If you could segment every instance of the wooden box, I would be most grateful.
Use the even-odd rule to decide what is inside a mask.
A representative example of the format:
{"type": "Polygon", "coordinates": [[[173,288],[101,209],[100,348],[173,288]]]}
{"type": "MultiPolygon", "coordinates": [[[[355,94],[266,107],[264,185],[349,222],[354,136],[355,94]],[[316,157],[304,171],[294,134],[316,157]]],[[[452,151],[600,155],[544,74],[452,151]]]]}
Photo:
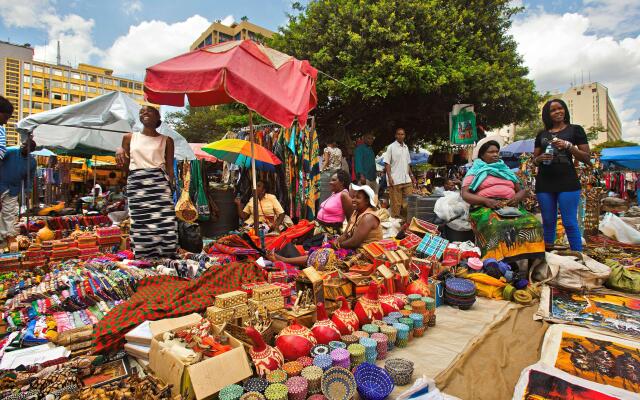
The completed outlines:
{"type": "Polygon", "coordinates": [[[281,296],[281,288],[274,285],[269,284],[253,288],[253,294],[252,298],[258,301],[275,297],[281,296]]]}
{"type": "Polygon", "coordinates": [[[324,281],[324,295],[325,299],[334,300],[341,296],[347,298],[353,295],[353,283],[346,279],[339,278],[335,278],[324,281]]]}
{"type": "Polygon", "coordinates": [[[232,318],[236,319],[241,318],[247,318],[249,315],[249,306],[246,304],[242,304],[235,307],[233,307],[234,312],[232,318]]]}
{"type": "Polygon", "coordinates": [[[234,318],[235,309],[231,308],[223,309],[215,306],[207,307],[206,314],[207,318],[214,324],[219,325],[230,320],[234,318]]]}
{"type": "Polygon", "coordinates": [[[216,296],[215,301],[215,306],[219,308],[228,308],[238,306],[247,303],[247,293],[243,291],[239,291],[234,291],[226,293],[216,296]]]}
{"type": "Polygon", "coordinates": [[[319,302],[324,302],[324,287],[322,278],[315,268],[309,267],[304,269],[302,274],[299,275],[296,279],[296,291],[299,292],[310,288],[312,291],[313,299],[313,303],[316,304],[319,302]]]}
{"type": "Polygon", "coordinates": [[[261,309],[265,309],[270,312],[279,310],[284,308],[284,298],[280,294],[279,296],[261,300],[249,299],[249,308],[252,310],[256,310],[260,311],[261,309]]]}

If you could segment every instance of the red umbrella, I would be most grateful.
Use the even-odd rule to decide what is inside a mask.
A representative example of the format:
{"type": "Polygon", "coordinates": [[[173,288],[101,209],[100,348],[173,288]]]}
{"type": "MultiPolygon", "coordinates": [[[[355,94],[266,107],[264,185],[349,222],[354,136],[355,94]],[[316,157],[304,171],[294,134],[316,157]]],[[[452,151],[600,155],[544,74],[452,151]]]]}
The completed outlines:
{"type": "Polygon", "coordinates": [[[301,125],[305,125],[308,113],[317,105],[316,84],[317,70],[310,65],[308,61],[301,61],[275,50],[249,40],[227,42],[198,49],[162,62],[146,69],[144,89],[148,101],[156,104],[183,106],[185,94],[191,106],[203,106],[240,102],[270,121],[289,128],[297,117],[301,125]]]}
{"type": "Polygon", "coordinates": [[[250,133],[253,183],[254,217],[256,232],[258,224],[258,200],[255,190],[256,186],[252,110],[270,121],[285,127],[291,127],[296,118],[301,126],[306,124],[308,114],[317,104],[316,84],[317,70],[310,65],[308,61],[302,61],[280,52],[249,40],[227,42],[198,49],[147,68],[144,85],[147,101],[157,104],[183,106],[185,94],[191,106],[204,106],[238,102],[246,105],[249,109],[250,133]]]}

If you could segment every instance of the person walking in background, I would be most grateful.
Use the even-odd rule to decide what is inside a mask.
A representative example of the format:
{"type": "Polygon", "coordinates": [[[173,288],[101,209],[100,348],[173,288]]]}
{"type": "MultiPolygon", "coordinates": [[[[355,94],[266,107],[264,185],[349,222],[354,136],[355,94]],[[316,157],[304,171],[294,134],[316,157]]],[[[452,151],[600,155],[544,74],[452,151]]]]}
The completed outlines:
{"type": "Polygon", "coordinates": [[[547,102],[542,109],[542,118],[545,128],[536,136],[534,148],[534,161],[538,168],[535,191],[540,207],[543,221],[544,239],[547,250],[553,249],[556,237],[558,206],[571,250],[576,251],[582,251],[582,240],[577,218],[578,208],[581,192],[581,185],[574,164],[574,159],[590,165],[590,150],[586,133],[582,127],[570,123],[569,109],[563,100],[554,99],[547,102]]]}
{"type": "Polygon", "coordinates": [[[410,154],[409,149],[405,142],[406,135],[403,128],[398,128],[395,133],[396,141],[389,145],[384,155],[384,160],[387,177],[387,182],[391,204],[391,216],[395,218],[400,218],[402,207],[406,209],[405,196],[411,194],[413,185],[415,185],[415,178],[412,173],[410,166],[410,154]]]}
{"type": "Polygon", "coordinates": [[[324,150],[323,155],[323,159],[322,170],[325,171],[331,172],[331,174],[335,173],[337,170],[342,168],[342,152],[338,146],[336,141],[333,138],[327,145],[324,150]]]}
{"type": "Polygon", "coordinates": [[[377,197],[379,185],[378,187],[376,172],[375,155],[371,145],[373,144],[374,136],[370,133],[366,133],[363,138],[363,142],[356,147],[354,152],[355,164],[355,173],[358,182],[362,182],[372,188],[377,197]]]}
{"type": "Polygon", "coordinates": [[[36,162],[34,157],[29,154],[35,149],[36,143],[29,138],[24,141],[20,147],[15,146],[7,148],[0,171],[0,241],[9,247],[11,251],[17,249],[12,249],[12,245],[15,241],[16,231],[16,223],[19,211],[18,197],[24,182],[24,188],[26,193],[30,193],[32,188],[32,178],[36,172],[36,162]]]}
{"type": "Polygon", "coordinates": [[[0,95],[0,161],[4,158],[6,151],[6,131],[5,126],[13,114],[14,108],[10,101],[0,95]]]}

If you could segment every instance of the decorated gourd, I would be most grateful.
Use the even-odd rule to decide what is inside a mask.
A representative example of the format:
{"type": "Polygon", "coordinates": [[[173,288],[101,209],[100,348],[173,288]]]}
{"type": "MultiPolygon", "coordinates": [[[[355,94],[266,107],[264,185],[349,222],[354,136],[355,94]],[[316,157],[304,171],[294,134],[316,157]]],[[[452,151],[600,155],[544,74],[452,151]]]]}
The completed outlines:
{"type": "Polygon", "coordinates": [[[405,292],[407,295],[412,294],[418,294],[422,296],[430,296],[430,290],[428,282],[428,278],[425,272],[423,270],[417,279],[413,281],[405,288],[405,292]]]}
{"type": "Polygon", "coordinates": [[[248,327],[244,330],[253,343],[253,347],[249,351],[250,356],[255,366],[257,373],[262,376],[266,375],[266,373],[280,368],[284,362],[284,358],[282,352],[277,348],[267,345],[259,332],[254,327],[248,327]]]}
{"type": "Polygon", "coordinates": [[[377,320],[381,320],[383,316],[383,312],[378,294],[378,285],[374,282],[370,283],[367,293],[359,298],[354,308],[354,312],[355,312],[361,325],[370,323],[373,319],[377,320]]]}
{"type": "Polygon", "coordinates": [[[303,356],[308,356],[311,349],[317,342],[310,329],[299,324],[296,319],[293,319],[292,323],[278,334],[276,338],[276,346],[282,353],[286,361],[294,361],[303,356]]]}
{"type": "Polygon", "coordinates": [[[388,293],[386,288],[383,284],[381,287],[381,294],[379,298],[383,311],[385,315],[389,314],[391,312],[398,311],[405,305],[402,301],[396,297],[388,293]]]}
{"type": "Polygon", "coordinates": [[[40,242],[46,241],[53,240],[55,236],[55,234],[48,226],[48,224],[45,220],[45,226],[38,231],[37,236],[40,242]]]}
{"type": "Polygon", "coordinates": [[[351,310],[347,301],[342,295],[336,299],[341,303],[341,307],[333,313],[332,320],[335,324],[342,335],[347,335],[357,331],[360,327],[359,321],[357,316],[354,311],[351,310]]]}
{"type": "Polygon", "coordinates": [[[311,330],[314,336],[319,344],[327,344],[332,341],[339,341],[341,337],[341,332],[333,321],[327,318],[326,310],[323,302],[317,304],[317,319],[311,330]]]}

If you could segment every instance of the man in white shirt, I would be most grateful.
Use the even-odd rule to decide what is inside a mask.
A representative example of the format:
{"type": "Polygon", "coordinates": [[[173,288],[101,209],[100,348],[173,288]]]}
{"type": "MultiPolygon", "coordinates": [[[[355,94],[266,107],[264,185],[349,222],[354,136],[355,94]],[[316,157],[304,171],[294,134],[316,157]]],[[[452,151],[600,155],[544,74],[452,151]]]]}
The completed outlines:
{"type": "Polygon", "coordinates": [[[384,155],[384,160],[387,177],[387,182],[389,187],[391,207],[391,215],[395,218],[400,218],[402,206],[406,209],[405,196],[411,194],[412,188],[415,184],[415,178],[412,173],[410,166],[410,155],[408,147],[404,142],[406,135],[404,129],[398,128],[395,135],[396,141],[389,145],[384,155]]]}

